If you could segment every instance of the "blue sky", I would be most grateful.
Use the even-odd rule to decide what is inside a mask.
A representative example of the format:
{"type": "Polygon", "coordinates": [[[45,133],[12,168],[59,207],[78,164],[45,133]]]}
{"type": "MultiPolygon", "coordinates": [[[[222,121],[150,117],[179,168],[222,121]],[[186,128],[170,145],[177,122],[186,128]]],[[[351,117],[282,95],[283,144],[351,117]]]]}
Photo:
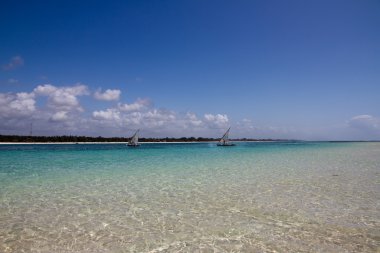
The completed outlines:
{"type": "Polygon", "coordinates": [[[313,140],[337,140],[380,139],[380,1],[266,1],[257,1],[3,1],[0,5],[0,107],[0,134],[27,134],[31,121],[37,135],[76,134],[111,136],[129,136],[134,129],[141,128],[144,136],[219,136],[228,126],[232,126],[231,137],[274,138],[289,138],[313,140]]]}

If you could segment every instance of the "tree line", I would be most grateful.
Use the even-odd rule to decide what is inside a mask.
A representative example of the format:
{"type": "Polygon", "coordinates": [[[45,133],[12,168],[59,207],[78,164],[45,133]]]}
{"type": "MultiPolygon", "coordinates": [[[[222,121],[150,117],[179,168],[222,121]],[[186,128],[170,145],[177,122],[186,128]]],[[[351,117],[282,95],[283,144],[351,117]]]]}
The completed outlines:
{"type": "MultiPolygon", "coordinates": [[[[128,142],[131,138],[121,137],[107,137],[97,136],[99,137],[79,136],[66,135],[60,136],[32,136],[10,135],[0,135],[0,142],[18,143],[19,142],[35,142],[40,143],[51,142],[55,143],[66,142],[119,142],[128,142]]],[[[139,138],[139,142],[203,142],[218,141],[219,138],[191,137],[182,137],[178,138],[168,137],[163,138],[139,138]]],[[[243,138],[241,139],[230,139],[233,141],[277,141],[272,139],[255,139],[243,138]]]]}

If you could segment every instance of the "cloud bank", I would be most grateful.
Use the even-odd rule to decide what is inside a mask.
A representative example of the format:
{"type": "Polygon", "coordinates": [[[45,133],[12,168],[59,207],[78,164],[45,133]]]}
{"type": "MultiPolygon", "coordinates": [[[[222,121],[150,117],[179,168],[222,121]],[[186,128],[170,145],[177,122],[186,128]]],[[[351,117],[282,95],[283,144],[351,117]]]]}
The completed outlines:
{"type": "MultiPolygon", "coordinates": [[[[191,112],[180,113],[167,109],[154,107],[150,99],[144,98],[138,98],[131,103],[120,102],[112,107],[95,110],[83,106],[80,100],[81,96],[90,98],[91,92],[86,85],[80,83],[70,86],[60,87],[49,84],[38,85],[32,92],[12,93],[0,93],[0,128],[1,134],[27,134],[32,121],[35,129],[33,133],[42,135],[67,134],[79,134],[97,136],[127,136],[135,129],[140,128],[148,136],[160,137],[171,136],[179,137],[194,135],[198,136],[219,135],[230,123],[227,115],[207,113],[200,117],[191,112]]],[[[121,91],[116,89],[103,91],[99,90],[94,93],[92,103],[96,103],[96,100],[115,101],[120,99],[121,91]]]]}
{"type": "Polygon", "coordinates": [[[358,136],[358,139],[367,140],[380,140],[380,118],[370,115],[362,114],[364,115],[358,115],[351,118],[347,123],[349,127],[353,132],[354,135],[358,136]]]}
{"type": "Polygon", "coordinates": [[[121,92],[121,91],[117,89],[111,90],[112,89],[107,89],[106,91],[102,93],[101,90],[96,91],[94,94],[94,98],[98,100],[111,101],[115,101],[119,100],[121,92]]]}
{"type": "Polygon", "coordinates": [[[359,116],[352,117],[349,121],[348,123],[350,127],[361,130],[378,131],[380,131],[380,119],[370,115],[357,115],[359,116]]]}
{"type": "Polygon", "coordinates": [[[108,136],[129,136],[137,129],[142,129],[142,135],[148,137],[188,137],[192,136],[219,137],[228,127],[232,127],[231,138],[264,138],[318,140],[380,140],[380,118],[366,114],[354,116],[338,127],[331,127],[308,129],[301,129],[294,127],[288,127],[260,125],[247,118],[236,121],[231,121],[228,115],[223,113],[205,113],[200,115],[193,112],[179,112],[169,109],[155,107],[149,98],[138,98],[132,102],[121,101],[111,106],[101,107],[102,103],[97,104],[97,100],[108,101],[120,101],[121,91],[116,89],[108,89],[103,92],[99,90],[93,92],[84,84],[78,83],[71,86],[58,87],[52,84],[43,84],[36,87],[30,92],[8,93],[0,93],[0,134],[16,134],[27,135],[32,121],[35,135],[69,135],[108,136]],[[85,107],[83,103],[84,97],[87,103],[85,107]]]}

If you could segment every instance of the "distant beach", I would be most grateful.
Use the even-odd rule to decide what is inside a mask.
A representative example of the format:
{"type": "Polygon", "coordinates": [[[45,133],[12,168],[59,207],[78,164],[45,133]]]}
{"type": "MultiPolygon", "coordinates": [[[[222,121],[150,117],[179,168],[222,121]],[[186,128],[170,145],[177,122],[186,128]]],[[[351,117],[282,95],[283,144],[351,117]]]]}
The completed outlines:
{"type": "MultiPolygon", "coordinates": [[[[48,144],[127,144],[127,142],[0,142],[0,144],[7,145],[15,145],[19,144],[24,145],[36,145],[43,144],[41,145],[48,144]]],[[[218,141],[201,141],[203,142],[197,141],[176,142],[174,141],[169,142],[161,141],[158,141],[154,142],[139,142],[142,144],[189,144],[210,143],[215,143],[218,141]]],[[[237,143],[252,142],[259,142],[257,143],[264,142],[279,142],[277,141],[262,141],[256,140],[258,141],[232,141],[237,143]]]]}

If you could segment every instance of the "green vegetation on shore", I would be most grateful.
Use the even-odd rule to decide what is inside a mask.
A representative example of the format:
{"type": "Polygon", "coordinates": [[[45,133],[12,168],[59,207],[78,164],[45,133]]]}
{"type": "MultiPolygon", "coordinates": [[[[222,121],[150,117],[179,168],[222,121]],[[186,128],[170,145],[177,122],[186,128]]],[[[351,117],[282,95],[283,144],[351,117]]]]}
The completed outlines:
{"type": "MultiPolygon", "coordinates": [[[[31,136],[9,135],[0,135],[0,142],[14,143],[27,142],[36,142],[40,143],[51,142],[56,143],[65,142],[106,142],[127,142],[131,138],[119,137],[105,137],[97,136],[99,137],[77,136],[31,136]]],[[[175,138],[168,137],[164,138],[139,138],[139,142],[202,142],[217,141],[220,139],[218,138],[190,137],[175,138]]],[[[278,141],[280,140],[268,139],[253,139],[243,138],[241,139],[230,139],[233,141],[278,141]]]]}

